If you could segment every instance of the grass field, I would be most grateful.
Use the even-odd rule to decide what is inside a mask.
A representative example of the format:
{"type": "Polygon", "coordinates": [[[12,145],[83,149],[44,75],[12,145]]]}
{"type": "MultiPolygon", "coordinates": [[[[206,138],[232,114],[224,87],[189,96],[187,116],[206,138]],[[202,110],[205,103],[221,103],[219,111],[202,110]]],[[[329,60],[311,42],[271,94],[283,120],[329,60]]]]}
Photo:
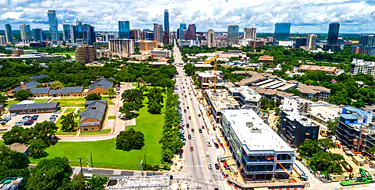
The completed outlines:
{"type": "Polygon", "coordinates": [[[4,145],[4,141],[2,140],[0,140],[0,145],[4,145]]]}
{"type": "Polygon", "coordinates": [[[62,53],[53,53],[56,55],[66,55],[67,54],[71,56],[75,56],[75,52],[66,52],[62,53]]]}
{"type": "MultiPolygon", "coordinates": [[[[72,135],[78,133],[76,132],[62,132],[61,129],[62,125],[61,124],[61,116],[60,119],[56,122],[56,126],[58,127],[57,133],[55,134],[60,135],[72,135]]],[[[68,115],[70,113],[75,111],[75,108],[67,108],[63,114],[61,115],[63,116],[68,115]]]]}
{"type": "Polygon", "coordinates": [[[54,102],[59,102],[61,107],[84,107],[85,99],[86,98],[73,98],[71,99],[55,99],[51,101],[54,102]]]}
{"type": "Polygon", "coordinates": [[[103,131],[95,132],[81,132],[80,135],[81,136],[96,135],[103,134],[107,134],[111,133],[111,129],[103,129],[103,131]]]}
{"type": "Polygon", "coordinates": [[[85,109],[84,107],[80,107],[78,111],[80,113],[81,113],[86,110],[85,109]]]}
{"type": "Polygon", "coordinates": [[[108,119],[115,119],[117,117],[115,116],[108,116],[108,119]]]}
{"type": "MultiPolygon", "coordinates": [[[[4,107],[9,108],[10,105],[13,104],[17,104],[22,101],[16,100],[9,100],[6,102],[6,106],[4,107]]],[[[35,101],[35,103],[44,103],[49,99],[33,99],[30,101],[35,101]]]]}
{"type": "MultiPolygon", "coordinates": [[[[139,112],[139,115],[136,120],[136,126],[127,127],[127,129],[132,128],[143,133],[145,137],[145,146],[140,150],[133,150],[128,152],[121,150],[117,150],[115,144],[115,139],[90,142],[59,142],[55,145],[50,147],[46,150],[49,155],[45,158],[51,158],[59,156],[66,156],[71,161],[71,165],[79,166],[79,162],[78,158],[83,158],[83,165],[86,167],[90,159],[90,153],[92,153],[94,167],[102,167],[124,169],[132,169],[139,170],[139,164],[140,160],[144,160],[145,155],[147,159],[147,163],[152,165],[159,164],[162,158],[161,151],[161,144],[159,144],[160,138],[161,140],[164,121],[164,114],[152,114],[148,113],[146,104],[139,112]]],[[[31,163],[36,163],[41,159],[30,159],[31,163]]]]}

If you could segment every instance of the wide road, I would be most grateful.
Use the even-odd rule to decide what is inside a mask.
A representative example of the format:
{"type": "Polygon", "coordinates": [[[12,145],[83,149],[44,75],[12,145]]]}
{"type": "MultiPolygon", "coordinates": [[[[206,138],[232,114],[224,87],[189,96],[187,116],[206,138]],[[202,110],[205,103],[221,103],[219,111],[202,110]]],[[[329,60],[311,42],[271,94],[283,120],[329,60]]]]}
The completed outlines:
{"type": "Polygon", "coordinates": [[[219,155],[219,149],[216,149],[214,145],[212,145],[212,136],[207,133],[206,127],[202,118],[202,114],[199,109],[198,105],[199,105],[198,101],[195,96],[192,87],[192,82],[191,78],[185,75],[182,64],[180,67],[179,63],[183,63],[179,49],[176,45],[174,49],[175,64],[177,68],[178,76],[176,82],[177,92],[179,96],[179,100],[181,101],[181,108],[183,119],[185,133],[186,143],[183,149],[184,168],[178,173],[194,181],[195,187],[193,186],[190,188],[212,189],[216,188],[225,189],[225,183],[219,171],[215,169],[215,164],[219,155]],[[212,170],[208,168],[209,162],[212,166],[212,170]],[[206,145],[208,140],[212,146],[206,145]],[[202,133],[198,132],[202,128],[202,133]],[[189,128],[185,127],[188,123],[189,128]],[[191,139],[187,138],[190,134],[191,139]]]}

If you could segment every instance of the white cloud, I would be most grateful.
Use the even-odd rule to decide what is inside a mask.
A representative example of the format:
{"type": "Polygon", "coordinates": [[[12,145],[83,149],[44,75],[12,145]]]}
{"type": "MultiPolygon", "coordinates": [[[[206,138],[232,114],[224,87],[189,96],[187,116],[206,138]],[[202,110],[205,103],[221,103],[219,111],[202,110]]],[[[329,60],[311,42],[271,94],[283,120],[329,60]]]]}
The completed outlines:
{"type": "Polygon", "coordinates": [[[74,23],[77,18],[85,23],[93,24],[97,30],[117,30],[117,20],[129,20],[133,28],[152,28],[153,22],[163,24],[163,15],[164,9],[168,9],[170,14],[170,28],[175,31],[181,21],[188,24],[192,23],[196,24],[198,31],[205,31],[211,28],[218,31],[226,31],[226,24],[239,24],[240,28],[247,27],[257,27],[260,32],[272,32],[276,22],[292,22],[292,32],[327,32],[328,23],[335,21],[340,22],[341,26],[340,32],[375,32],[375,0],[227,0],[185,0],[100,0],[102,1],[93,0],[0,0],[0,19],[0,28],[4,28],[4,23],[14,24],[17,30],[19,24],[24,23],[30,23],[32,27],[37,26],[47,29],[48,25],[47,11],[51,9],[56,10],[61,29],[63,23],[74,23]]]}

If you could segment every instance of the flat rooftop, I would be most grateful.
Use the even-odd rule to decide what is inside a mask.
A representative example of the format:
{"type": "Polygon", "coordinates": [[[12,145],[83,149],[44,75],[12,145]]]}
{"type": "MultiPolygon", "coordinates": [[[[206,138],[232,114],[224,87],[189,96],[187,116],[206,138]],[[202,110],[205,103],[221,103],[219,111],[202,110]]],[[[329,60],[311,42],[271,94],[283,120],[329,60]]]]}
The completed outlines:
{"type": "Polygon", "coordinates": [[[228,91],[219,89],[215,94],[212,90],[205,90],[205,92],[209,98],[215,110],[219,111],[222,110],[240,108],[240,104],[235,100],[233,96],[229,95],[228,91]]]}
{"type": "Polygon", "coordinates": [[[319,124],[304,116],[303,116],[296,112],[291,112],[285,117],[292,121],[295,120],[297,121],[305,127],[314,126],[318,126],[319,124]]]}
{"type": "Polygon", "coordinates": [[[247,86],[243,86],[239,87],[233,87],[229,89],[232,93],[240,93],[246,101],[250,101],[257,102],[262,98],[262,96],[254,90],[247,86]]]}
{"type": "Polygon", "coordinates": [[[328,122],[330,120],[334,120],[334,119],[339,117],[339,113],[341,110],[339,106],[331,104],[324,102],[318,101],[320,102],[312,102],[311,107],[311,114],[316,117],[324,121],[324,122],[328,122]]]}
{"type": "Polygon", "coordinates": [[[239,110],[225,110],[221,112],[223,116],[229,123],[242,145],[247,147],[249,151],[266,151],[291,152],[293,153],[294,151],[280,136],[267,125],[263,121],[253,110],[241,109],[239,110]]]}

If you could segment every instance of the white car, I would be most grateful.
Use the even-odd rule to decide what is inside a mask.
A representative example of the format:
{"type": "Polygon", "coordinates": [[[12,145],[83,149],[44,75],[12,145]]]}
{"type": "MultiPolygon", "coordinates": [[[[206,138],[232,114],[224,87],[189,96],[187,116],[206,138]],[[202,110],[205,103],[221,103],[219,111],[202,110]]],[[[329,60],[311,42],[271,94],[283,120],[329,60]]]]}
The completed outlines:
{"type": "Polygon", "coordinates": [[[208,163],[208,169],[212,170],[212,163],[208,163]]]}
{"type": "Polygon", "coordinates": [[[209,155],[209,152],[206,152],[206,157],[209,157],[210,153],[209,155]]]}

